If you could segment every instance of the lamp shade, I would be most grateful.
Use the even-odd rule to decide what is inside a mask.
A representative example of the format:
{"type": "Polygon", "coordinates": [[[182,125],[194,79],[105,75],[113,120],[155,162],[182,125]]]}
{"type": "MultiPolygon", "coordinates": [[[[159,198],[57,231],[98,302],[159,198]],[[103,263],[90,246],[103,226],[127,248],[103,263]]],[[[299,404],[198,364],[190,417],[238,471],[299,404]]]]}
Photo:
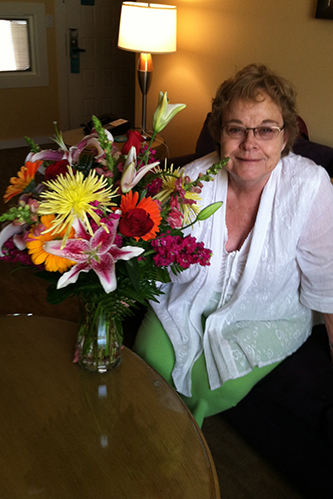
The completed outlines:
{"type": "Polygon", "coordinates": [[[125,50],[137,52],[158,53],[168,53],[175,52],[177,47],[177,10],[175,6],[132,2],[124,2],[122,5],[118,41],[118,47],[125,50]]]}

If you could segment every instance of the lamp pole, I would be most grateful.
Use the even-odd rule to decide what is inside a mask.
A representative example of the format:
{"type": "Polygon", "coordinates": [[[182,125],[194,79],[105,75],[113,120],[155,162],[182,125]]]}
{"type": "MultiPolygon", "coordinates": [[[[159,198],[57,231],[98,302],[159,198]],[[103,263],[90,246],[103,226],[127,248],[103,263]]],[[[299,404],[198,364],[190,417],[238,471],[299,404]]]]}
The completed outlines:
{"type": "Polygon", "coordinates": [[[148,137],[146,126],[146,119],[147,101],[146,97],[149,90],[152,79],[153,67],[152,55],[149,53],[140,53],[138,64],[138,71],[137,69],[139,85],[142,93],[142,116],[141,135],[144,137],[145,141],[148,137]]]}

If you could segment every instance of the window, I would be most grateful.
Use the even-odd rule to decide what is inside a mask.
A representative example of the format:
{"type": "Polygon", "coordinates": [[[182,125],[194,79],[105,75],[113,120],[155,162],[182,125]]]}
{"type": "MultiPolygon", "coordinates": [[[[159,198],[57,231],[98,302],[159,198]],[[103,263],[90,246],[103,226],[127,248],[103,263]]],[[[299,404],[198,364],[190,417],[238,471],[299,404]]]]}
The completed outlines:
{"type": "Polygon", "coordinates": [[[0,19],[0,46],[5,47],[7,49],[0,52],[0,72],[13,71],[22,71],[31,70],[29,47],[28,20],[13,19],[13,20],[0,19]]]}
{"type": "Polygon", "coordinates": [[[32,3],[0,2],[0,84],[0,88],[35,87],[48,85],[48,75],[45,20],[45,4],[32,3]],[[1,48],[7,47],[2,51],[1,48]]]}

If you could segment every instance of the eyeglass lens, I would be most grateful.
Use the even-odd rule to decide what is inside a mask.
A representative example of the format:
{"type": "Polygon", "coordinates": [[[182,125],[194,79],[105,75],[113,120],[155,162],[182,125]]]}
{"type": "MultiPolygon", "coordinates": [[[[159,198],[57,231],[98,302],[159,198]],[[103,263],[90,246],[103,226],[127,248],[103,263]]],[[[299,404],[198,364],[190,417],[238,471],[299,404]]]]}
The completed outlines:
{"type": "Polygon", "coordinates": [[[260,126],[253,128],[243,126],[239,125],[225,125],[223,128],[229,137],[234,138],[242,139],[246,137],[248,133],[252,130],[255,137],[261,140],[267,140],[272,139],[278,135],[282,130],[280,127],[274,126],[260,126]]]}

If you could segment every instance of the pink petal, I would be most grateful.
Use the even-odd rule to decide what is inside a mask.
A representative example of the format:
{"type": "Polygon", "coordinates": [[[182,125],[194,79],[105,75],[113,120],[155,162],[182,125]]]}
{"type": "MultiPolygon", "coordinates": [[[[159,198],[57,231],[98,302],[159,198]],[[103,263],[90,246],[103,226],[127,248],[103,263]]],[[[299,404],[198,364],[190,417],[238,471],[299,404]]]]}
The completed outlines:
{"type": "Polygon", "coordinates": [[[160,161],[156,161],[158,162],[151,163],[144,166],[139,169],[135,178],[135,186],[144,175],[153,168],[160,164],[160,161]]]}
{"type": "Polygon", "coordinates": [[[121,178],[120,183],[122,192],[125,193],[129,192],[131,190],[131,186],[134,178],[135,178],[136,166],[135,162],[131,162],[131,163],[124,167],[121,178]]]}
{"type": "Polygon", "coordinates": [[[120,183],[122,192],[125,193],[129,192],[141,179],[143,176],[160,163],[159,161],[146,165],[142,167],[137,171],[136,170],[135,163],[132,163],[127,166],[125,165],[121,179],[120,183]]]}
{"type": "Polygon", "coordinates": [[[73,363],[77,363],[79,360],[79,355],[80,357],[79,351],[78,344],[76,344],[74,353],[73,362],[73,363]]]}
{"type": "Polygon", "coordinates": [[[14,235],[13,240],[14,243],[17,248],[22,251],[23,250],[26,248],[26,242],[25,233],[22,233],[14,235]]]}
{"type": "Polygon", "coordinates": [[[126,161],[124,167],[125,170],[126,168],[129,164],[133,162],[136,163],[137,157],[136,150],[137,149],[133,146],[132,145],[127,156],[126,161]]]}
{"type": "Polygon", "coordinates": [[[62,250],[61,247],[62,241],[58,240],[48,241],[44,244],[43,249],[48,253],[68,259],[77,262],[83,263],[89,260],[90,246],[89,242],[83,239],[68,239],[65,246],[62,250]]]}
{"type": "Polygon", "coordinates": [[[100,263],[93,259],[91,262],[91,266],[98,276],[101,283],[106,293],[109,293],[115,290],[117,286],[117,283],[115,271],[115,263],[113,257],[109,252],[101,256],[100,263]]]}
{"type": "Polygon", "coordinates": [[[91,249],[94,250],[99,248],[98,254],[103,254],[107,252],[110,248],[115,238],[117,225],[118,225],[118,220],[115,220],[112,226],[108,227],[110,232],[107,232],[102,226],[95,232],[94,236],[90,241],[91,249]]]}
{"type": "Polygon", "coordinates": [[[84,137],[77,145],[77,146],[79,149],[83,150],[91,139],[94,139],[98,138],[98,135],[96,131],[92,131],[91,133],[85,136],[84,137]]]}
{"type": "Polygon", "coordinates": [[[111,254],[115,261],[119,260],[120,259],[125,260],[129,260],[133,258],[138,256],[144,252],[144,249],[139,247],[126,246],[121,248],[113,244],[109,251],[110,255],[111,254]]]}
{"type": "Polygon", "coordinates": [[[8,225],[0,232],[0,257],[4,257],[4,255],[1,250],[2,250],[2,247],[6,241],[12,237],[13,235],[22,233],[24,230],[24,226],[22,225],[15,225],[12,223],[8,225]]]}
{"type": "Polygon", "coordinates": [[[59,289],[67,286],[68,284],[75,283],[77,280],[80,272],[88,272],[91,268],[91,266],[84,263],[79,263],[73,267],[67,272],[62,275],[59,280],[57,284],[57,289],[59,289]]]}
{"type": "Polygon", "coordinates": [[[47,160],[54,161],[59,161],[63,159],[66,159],[68,155],[67,151],[60,150],[54,151],[56,150],[44,150],[46,151],[41,151],[32,155],[30,159],[30,161],[34,162],[39,160],[43,160],[43,161],[47,160]]]}
{"type": "Polygon", "coordinates": [[[90,240],[91,238],[90,233],[89,235],[85,228],[85,227],[79,218],[75,218],[73,223],[73,227],[75,231],[76,237],[77,238],[81,238],[86,240],[90,240]]]}

